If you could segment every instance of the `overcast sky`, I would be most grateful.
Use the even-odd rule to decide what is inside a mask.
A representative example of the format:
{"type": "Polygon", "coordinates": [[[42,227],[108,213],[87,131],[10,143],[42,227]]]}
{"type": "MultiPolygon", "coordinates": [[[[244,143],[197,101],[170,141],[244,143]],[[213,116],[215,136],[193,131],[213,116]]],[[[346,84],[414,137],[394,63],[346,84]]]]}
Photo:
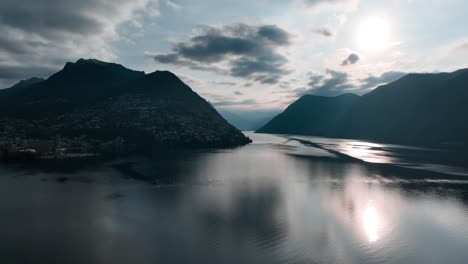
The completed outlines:
{"type": "Polygon", "coordinates": [[[157,70],[172,70],[196,91],[219,108],[254,109],[282,109],[303,94],[313,94],[331,96],[349,92],[362,94],[381,84],[395,80],[408,72],[427,72],[450,71],[468,66],[468,19],[466,13],[468,2],[460,0],[400,0],[386,1],[364,0],[258,0],[252,1],[232,0],[131,0],[0,0],[0,86],[8,87],[19,80],[35,76],[45,77],[62,68],[67,61],[75,61],[81,57],[116,62],[130,68],[151,72],[157,70]]]}

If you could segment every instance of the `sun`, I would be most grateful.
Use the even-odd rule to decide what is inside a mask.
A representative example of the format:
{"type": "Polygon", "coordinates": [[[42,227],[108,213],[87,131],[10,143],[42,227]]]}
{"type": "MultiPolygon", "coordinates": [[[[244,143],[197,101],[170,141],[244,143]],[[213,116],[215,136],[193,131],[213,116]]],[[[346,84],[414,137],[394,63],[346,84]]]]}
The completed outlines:
{"type": "Polygon", "coordinates": [[[391,31],[390,24],[388,20],[382,17],[376,16],[370,16],[361,22],[358,29],[357,40],[359,48],[363,51],[374,52],[381,51],[389,47],[390,43],[390,37],[391,31]]]}

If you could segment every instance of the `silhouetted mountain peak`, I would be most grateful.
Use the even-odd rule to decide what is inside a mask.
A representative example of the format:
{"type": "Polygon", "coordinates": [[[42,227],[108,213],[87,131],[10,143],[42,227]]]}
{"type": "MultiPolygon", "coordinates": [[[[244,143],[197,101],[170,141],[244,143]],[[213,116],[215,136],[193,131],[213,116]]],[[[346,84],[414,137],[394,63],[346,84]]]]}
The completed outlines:
{"type": "Polygon", "coordinates": [[[106,70],[117,71],[138,72],[140,71],[137,71],[131,70],[119,64],[101,61],[96,59],[85,59],[81,58],[75,62],[67,62],[64,67],[63,71],[71,71],[94,70],[106,70]]]}
{"type": "Polygon", "coordinates": [[[93,58],[89,59],[80,58],[74,63],[79,64],[91,64],[106,65],[110,65],[114,64],[115,66],[115,63],[111,63],[98,60],[93,58]]]}
{"type": "Polygon", "coordinates": [[[146,75],[150,78],[166,79],[169,80],[178,81],[182,82],[175,74],[169,71],[162,71],[158,70],[148,74],[146,75]]]}
{"type": "Polygon", "coordinates": [[[119,64],[105,62],[94,59],[80,59],[76,62],[67,62],[63,69],[50,77],[47,81],[63,86],[80,86],[81,89],[84,89],[86,85],[95,86],[102,86],[102,84],[119,83],[126,81],[133,80],[143,77],[145,74],[144,72],[131,70],[119,64]]]}

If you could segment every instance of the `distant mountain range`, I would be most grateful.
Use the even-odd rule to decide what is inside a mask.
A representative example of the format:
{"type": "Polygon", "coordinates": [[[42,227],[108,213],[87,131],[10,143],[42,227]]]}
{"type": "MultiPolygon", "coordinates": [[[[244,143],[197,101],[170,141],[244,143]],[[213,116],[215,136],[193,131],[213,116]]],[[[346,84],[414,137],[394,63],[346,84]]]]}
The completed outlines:
{"type": "Polygon", "coordinates": [[[211,105],[171,72],[159,71],[148,74],[128,69],[121,65],[94,60],[81,59],[74,63],[68,62],[64,68],[47,79],[33,78],[19,83],[8,89],[0,90],[0,144],[5,145],[19,144],[26,145],[39,145],[59,136],[62,145],[89,148],[94,151],[100,151],[92,148],[111,147],[117,143],[148,148],[165,145],[173,145],[189,147],[230,147],[247,144],[251,141],[237,129],[224,120],[211,105]]]}
{"type": "Polygon", "coordinates": [[[233,125],[237,128],[244,131],[254,131],[259,128],[263,126],[268,122],[281,111],[277,110],[255,110],[257,109],[249,110],[234,110],[218,109],[218,111],[229,123],[233,125]]]}
{"type": "Polygon", "coordinates": [[[380,142],[425,145],[466,146],[468,142],[468,69],[463,69],[450,73],[424,74],[409,74],[394,82],[381,86],[362,96],[346,94],[335,97],[328,97],[305,95],[292,104],[283,112],[255,132],[264,133],[296,134],[369,140],[380,142]]]}

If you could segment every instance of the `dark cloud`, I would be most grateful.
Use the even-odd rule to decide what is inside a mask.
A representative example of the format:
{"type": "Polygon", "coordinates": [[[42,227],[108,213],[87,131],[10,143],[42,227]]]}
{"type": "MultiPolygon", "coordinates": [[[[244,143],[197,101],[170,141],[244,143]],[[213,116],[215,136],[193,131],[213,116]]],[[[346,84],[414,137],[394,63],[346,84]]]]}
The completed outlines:
{"type": "Polygon", "coordinates": [[[49,36],[66,32],[92,33],[94,31],[98,30],[104,25],[98,20],[86,14],[94,12],[93,8],[106,8],[111,10],[115,7],[110,2],[100,1],[83,0],[85,1],[49,0],[26,0],[22,1],[8,0],[3,0],[0,2],[1,18],[3,25],[21,29],[27,32],[33,32],[49,36]]]}
{"type": "Polygon", "coordinates": [[[326,96],[334,96],[348,92],[356,88],[354,85],[350,84],[348,78],[348,74],[344,72],[335,71],[327,68],[325,76],[322,77],[320,84],[318,83],[311,87],[310,93],[312,94],[326,96]]]}
{"type": "Polygon", "coordinates": [[[170,64],[177,64],[181,63],[181,62],[178,55],[176,54],[156,54],[158,55],[153,55],[155,60],[161,63],[170,64]]]}
{"type": "Polygon", "coordinates": [[[353,92],[358,88],[351,83],[348,77],[348,74],[344,72],[336,71],[327,68],[325,74],[321,75],[310,75],[309,78],[308,88],[298,88],[293,91],[297,96],[301,96],[305,94],[310,94],[324,96],[334,96],[339,95],[345,93],[353,92]]]}
{"type": "Polygon", "coordinates": [[[346,72],[336,71],[327,68],[325,74],[320,75],[310,75],[307,89],[303,87],[293,90],[293,94],[297,96],[301,96],[305,94],[311,94],[325,96],[334,96],[346,93],[352,93],[361,94],[365,93],[379,85],[392,82],[400,78],[406,74],[402,72],[386,72],[379,76],[378,77],[372,76],[359,80],[360,84],[356,84],[350,80],[349,76],[346,72]]]}
{"type": "Polygon", "coordinates": [[[389,71],[391,72],[386,72],[382,74],[383,75],[377,77],[375,76],[370,76],[366,78],[361,80],[362,85],[361,86],[362,89],[371,89],[377,87],[378,85],[385,84],[395,81],[407,74],[403,72],[389,71]]]}
{"type": "Polygon", "coordinates": [[[204,35],[202,36],[198,36],[191,39],[191,43],[178,43],[174,50],[178,55],[191,60],[203,62],[216,62],[221,60],[228,55],[253,55],[256,53],[261,51],[261,44],[252,39],[246,39],[238,37],[231,37],[220,35],[204,35]]]}
{"type": "Polygon", "coordinates": [[[308,84],[310,87],[314,87],[318,85],[325,77],[322,75],[311,75],[310,78],[310,82],[308,84]]]}
{"type": "Polygon", "coordinates": [[[163,64],[170,64],[180,66],[184,66],[195,70],[208,71],[216,72],[222,74],[227,74],[228,72],[214,65],[203,63],[199,63],[195,61],[185,58],[176,53],[162,54],[155,54],[146,52],[145,55],[152,58],[157,62],[163,64]]]}
{"type": "Polygon", "coordinates": [[[62,67],[66,61],[75,60],[79,57],[98,57],[102,59],[110,59],[115,56],[109,43],[117,36],[117,26],[132,19],[135,12],[140,11],[150,12],[150,10],[156,10],[155,2],[151,0],[137,0],[133,1],[121,0],[25,0],[18,1],[13,0],[1,0],[0,5],[0,67],[9,69],[0,78],[14,78],[23,79],[39,73],[43,76],[48,75],[62,67]]]}
{"type": "Polygon", "coordinates": [[[230,82],[224,81],[218,82],[220,81],[213,81],[215,82],[211,82],[217,85],[233,86],[237,85],[236,84],[235,82],[230,82]]]}
{"type": "Polygon", "coordinates": [[[281,75],[288,72],[282,67],[287,63],[287,59],[281,55],[273,53],[269,54],[264,54],[259,56],[253,57],[246,56],[232,61],[231,66],[232,66],[230,72],[232,76],[241,77],[247,77],[254,76],[255,80],[267,83],[277,83],[270,80],[273,79],[278,80],[281,75]]]}
{"type": "Polygon", "coordinates": [[[279,45],[284,45],[289,44],[289,39],[290,37],[288,33],[280,28],[274,25],[264,25],[266,26],[261,26],[258,30],[258,35],[262,36],[268,39],[273,42],[277,43],[279,45]]]}
{"type": "Polygon", "coordinates": [[[240,96],[244,94],[240,91],[235,91],[234,93],[235,95],[239,95],[240,96]]]}
{"type": "Polygon", "coordinates": [[[312,27],[311,32],[325,37],[332,37],[333,35],[333,33],[328,29],[324,27],[319,27],[321,28],[313,28],[312,27]]]}
{"type": "Polygon", "coordinates": [[[262,83],[274,84],[278,82],[281,76],[289,72],[284,68],[289,60],[278,52],[279,48],[289,45],[290,41],[290,34],[284,30],[274,25],[259,25],[236,24],[219,28],[207,26],[201,28],[201,32],[193,36],[184,42],[178,42],[173,45],[173,52],[166,54],[153,54],[154,60],[160,63],[177,65],[199,70],[212,70],[211,66],[216,63],[225,62],[229,68],[226,73],[232,76],[258,81],[262,83]]]}
{"type": "Polygon", "coordinates": [[[345,66],[349,65],[354,64],[358,61],[359,61],[360,57],[355,53],[351,53],[346,59],[342,61],[341,65],[344,66],[345,66]]]}

